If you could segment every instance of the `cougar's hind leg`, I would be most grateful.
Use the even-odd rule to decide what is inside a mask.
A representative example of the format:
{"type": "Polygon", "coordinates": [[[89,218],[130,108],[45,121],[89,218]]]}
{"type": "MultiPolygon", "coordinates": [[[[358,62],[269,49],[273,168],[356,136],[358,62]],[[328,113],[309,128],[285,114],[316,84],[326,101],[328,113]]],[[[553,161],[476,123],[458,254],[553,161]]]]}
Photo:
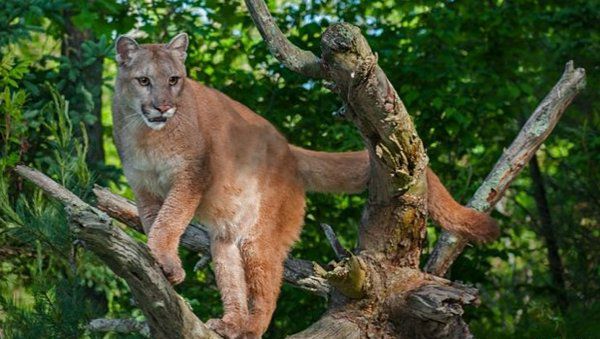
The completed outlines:
{"type": "Polygon", "coordinates": [[[246,277],[246,281],[248,293],[249,315],[245,338],[259,338],[267,329],[276,306],[281,287],[283,272],[283,264],[292,245],[298,238],[303,223],[304,209],[304,194],[297,194],[279,199],[278,204],[274,204],[269,207],[279,206],[278,212],[267,216],[263,215],[256,231],[252,233],[253,236],[243,241],[240,246],[246,277]]]}
{"type": "Polygon", "coordinates": [[[249,309],[249,315],[245,334],[246,338],[258,338],[267,330],[273,313],[275,309],[277,300],[280,290],[283,271],[283,262],[288,252],[279,248],[280,246],[271,246],[268,239],[264,237],[244,242],[241,246],[247,285],[249,309]]]}
{"type": "Polygon", "coordinates": [[[246,279],[240,250],[234,240],[214,238],[211,242],[211,249],[217,286],[220,292],[224,310],[224,314],[222,318],[209,320],[207,324],[210,328],[227,338],[239,338],[245,328],[248,315],[246,279]]]}

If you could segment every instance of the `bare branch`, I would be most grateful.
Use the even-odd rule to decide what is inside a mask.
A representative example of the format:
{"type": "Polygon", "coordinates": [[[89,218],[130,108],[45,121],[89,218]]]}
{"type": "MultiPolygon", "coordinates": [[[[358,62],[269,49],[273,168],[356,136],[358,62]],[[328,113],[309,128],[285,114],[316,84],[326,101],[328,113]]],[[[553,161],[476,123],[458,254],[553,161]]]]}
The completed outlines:
{"type": "Polygon", "coordinates": [[[119,195],[113,193],[108,189],[95,184],[92,192],[95,194],[98,208],[108,214],[113,218],[120,221],[126,225],[133,228],[140,233],[144,233],[143,226],[139,217],[137,208],[134,202],[119,195]]]}
{"type": "MultiPolygon", "coordinates": [[[[317,276],[313,268],[315,264],[306,260],[288,258],[285,263],[284,279],[287,283],[304,290],[325,297],[327,296],[330,290],[330,286],[324,278],[317,276]]],[[[93,191],[97,198],[97,205],[99,209],[107,213],[112,217],[137,230],[143,232],[137,209],[134,203],[122,197],[111,192],[107,189],[96,185],[93,191]]],[[[190,224],[181,238],[180,244],[185,247],[204,256],[210,257],[210,237],[208,231],[204,226],[192,223],[190,224]]]]}
{"type": "Polygon", "coordinates": [[[201,255],[199,260],[198,260],[194,266],[193,270],[196,271],[200,270],[207,266],[210,262],[212,258],[210,256],[206,255],[201,255]]]}
{"type": "Polygon", "coordinates": [[[87,327],[90,331],[99,332],[113,332],[126,334],[135,332],[139,333],[145,337],[150,337],[150,330],[147,323],[142,321],[138,321],[134,319],[105,319],[101,318],[99,319],[95,319],[90,322],[87,327]]]}
{"type": "Polygon", "coordinates": [[[44,190],[47,194],[65,204],[73,206],[87,206],[87,204],[77,196],[42,173],[26,166],[18,165],[15,168],[15,172],[21,176],[27,179],[34,184],[44,190]]]}
{"type": "Polygon", "coordinates": [[[77,238],[85,242],[87,248],[93,252],[102,260],[119,276],[126,280],[131,291],[138,305],[146,317],[153,338],[188,338],[192,337],[207,338],[221,338],[206,327],[194,314],[187,303],[177,294],[162,272],[145,245],[134,240],[119,228],[113,225],[109,216],[84,202],[72,193],[43,174],[39,172],[24,166],[17,166],[15,171],[64,204],[70,220],[71,231],[75,234],[77,238]]]}
{"type": "Polygon", "coordinates": [[[277,25],[263,0],[244,0],[247,6],[252,18],[260,33],[267,45],[272,55],[276,57],[281,63],[291,70],[308,77],[319,79],[324,77],[321,67],[321,63],[319,58],[309,51],[303,50],[293,44],[286,38],[277,25]]]}
{"type": "MultiPolygon", "coordinates": [[[[564,112],[576,95],[585,88],[585,70],[581,68],[574,69],[573,61],[569,61],[559,81],[537,107],[509,148],[505,151],[483,183],[475,193],[468,205],[480,211],[489,213],[502,197],[505,191],[553,130],[564,112]]],[[[466,239],[448,232],[443,232],[425,268],[427,272],[438,275],[443,276],[454,261],[463,250],[467,243],[466,239]]]]}
{"type": "Polygon", "coordinates": [[[350,252],[342,246],[337,237],[331,226],[321,222],[321,226],[331,246],[335,253],[338,260],[341,260],[345,258],[350,256],[350,252]]]}
{"type": "Polygon", "coordinates": [[[284,264],[284,281],[294,286],[311,293],[327,298],[332,288],[326,279],[317,274],[317,270],[321,270],[324,271],[319,265],[313,262],[306,260],[291,258],[287,258],[284,264]]]}

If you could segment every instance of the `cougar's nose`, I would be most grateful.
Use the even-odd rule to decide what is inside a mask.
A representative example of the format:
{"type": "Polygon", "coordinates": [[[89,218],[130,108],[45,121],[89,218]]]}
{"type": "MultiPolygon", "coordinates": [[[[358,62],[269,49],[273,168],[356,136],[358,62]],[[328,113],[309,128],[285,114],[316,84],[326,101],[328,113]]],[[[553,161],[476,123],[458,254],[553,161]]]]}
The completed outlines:
{"type": "Polygon", "coordinates": [[[173,108],[173,106],[169,104],[162,104],[157,106],[155,105],[154,104],[154,108],[160,112],[160,113],[164,113],[173,108]]]}

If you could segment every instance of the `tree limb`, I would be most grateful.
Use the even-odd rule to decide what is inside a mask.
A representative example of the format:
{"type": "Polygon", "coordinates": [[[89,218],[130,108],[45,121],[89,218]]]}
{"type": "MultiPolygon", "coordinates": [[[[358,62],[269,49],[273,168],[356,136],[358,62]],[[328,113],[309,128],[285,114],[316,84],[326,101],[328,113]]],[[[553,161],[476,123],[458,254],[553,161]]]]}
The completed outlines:
{"type": "Polygon", "coordinates": [[[335,83],[335,89],[347,106],[345,116],[357,126],[365,142],[370,158],[369,200],[359,230],[359,251],[367,250],[371,252],[383,253],[392,265],[418,267],[422,240],[425,234],[426,194],[425,170],[428,160],[422,142],[418,136],[414,125],[404,105],[382,69],[378,66],[377,55],[373,53],[368,43],[357,27],[345,23],[332,25],[324,32],[321,40],[322,62],[330,80],[335,83]]]}
{"type": "Polygon", "coordinates": [[[320,59],[311,52],[301,49],[290,42],[281,31],[275,22],[266,5],[263,1],[249,0],[244,0],[253,20],[270,51],[282,64],[291,70],[311,78],[319,79],[324,77],[324,73],[322,72],[320,59]]]}
{"type": "MultiPolygon", "coordinates": [[[[553,130],[558,121],[575,96],[585,88],[585,70],[581,68],[574,69],[573,61],[569,61],[560,79],[537,107],[510,146],[499,159],[490,173],[469,202],[468,206],[480,211],[489,213],[502,197],[505,191],[553,130]]],[[[425,268],[427,272],[441,276],[445,275],[448,269],[463,250],[468,241],[460,236],[444,231],[434,249],[425,268]]]]}
{"type": "Polygon", "coordinates": [[[146,317],[153,338],[221,338],[206,327],[194,314],[187,303],[177,294],[162,272],[145,245],[134,240],[122,230],[112,224],[110,217],[103,212],[89,205],[45,175],[39,172],[24,166],[17,166],[15,170],[18,174],[27,179],[64,205],[69,217],[71,230],[77,238],[85,242],[87,248],[93,252],[102,260],[119,276],[126,280],[131,291],[138,305],[146,317]]]}
{"type": "MultiPolygon", "coordinates": [[[[310,261],[292,258],[288,258],[285,262],[284,280],[291,285],[326,298],[331,288],[327,281],[315,273],[314,266],[315,264],[310,261]]],[[[108,214],[112,217],[137,230],[143,233],[141,222],[138,213],[137,208],[133,202],[111,192],[106,188],[97,186],[92,190],[97,199],[97,207],[108,214]]],[[[210,237],[207,229],[201,225],[191,223],[181,238],[180,245],[205,256],[210,256],[210,237]]]]}

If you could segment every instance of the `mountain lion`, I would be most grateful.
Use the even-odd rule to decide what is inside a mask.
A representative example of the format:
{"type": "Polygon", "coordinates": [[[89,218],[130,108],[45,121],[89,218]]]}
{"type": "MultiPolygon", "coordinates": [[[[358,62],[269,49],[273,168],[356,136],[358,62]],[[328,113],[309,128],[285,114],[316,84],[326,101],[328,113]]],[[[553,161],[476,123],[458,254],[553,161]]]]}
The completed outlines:
{"type": "MultiPolygon", "coordinates": [[[[209,228],[216,281],[224,304],[224,317],[208,321],[208,326],[227,338],[259,337],[266,331],[275,308],[283,273],[283,263],[291,246],[299,237],[305,211],[305,191],[330,192],[358,192],[365,189],[368,181],[369,161],[367,152],[328,153],[306,150],[289,144],[273,125],[242,104],[215,90],[187,78],[184,64],[188,42],[187,34],[179,34],[167,44],[138,45],[132,38],[121,36],[116,43],[118,70],[113,104],[114,138],[127,179],[134,193],[151,252],[171,283],[177,284],[183,281],[185,274],[178,256],[179,239],[193,216],[209,228]]],[[[498,233],[495,222],[487,215],[459,205],[450,195],[433,172],[427,169],[429,215],[444,228],[479,241],[494,239],[498,233]]]]}

